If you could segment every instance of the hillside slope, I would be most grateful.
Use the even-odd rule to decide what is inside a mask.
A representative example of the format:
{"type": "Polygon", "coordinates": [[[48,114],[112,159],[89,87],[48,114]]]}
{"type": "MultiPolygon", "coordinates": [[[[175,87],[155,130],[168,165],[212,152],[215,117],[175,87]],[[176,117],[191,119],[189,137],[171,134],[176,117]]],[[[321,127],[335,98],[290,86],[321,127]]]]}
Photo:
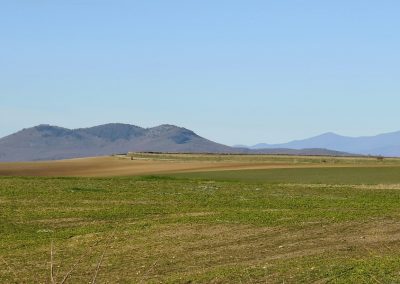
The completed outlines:
{"type": "Polygon", "coordinates": [[[220,144],[216,143],[201,137],[187,129],[171,125],[163,125],[152,128],[143,128],[136,126],[124,124],[107,124],[94,127],[77,129],[73,130],[55,126],[45,125],[41,125],[23,130],[9,136],[0,139],[0,161],[21,161],[50,160],[83,157],[107,155],[132,151],[186,152],[209,152],[214,153],[227,152],[231,152],[233,148],[220,144]]]}

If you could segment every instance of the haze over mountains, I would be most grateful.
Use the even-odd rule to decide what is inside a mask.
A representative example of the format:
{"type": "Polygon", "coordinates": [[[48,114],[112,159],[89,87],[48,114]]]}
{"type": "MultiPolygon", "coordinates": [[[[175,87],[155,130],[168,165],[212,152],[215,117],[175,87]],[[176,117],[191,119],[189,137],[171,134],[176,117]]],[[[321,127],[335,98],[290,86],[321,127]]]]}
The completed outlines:
{"type": "Polygon", "coordinates": [[[254,153],[277,154],[310,155],[348,155],[340,152],[323,149],[282,149],[251,149],[230,147],[206,139],[187,129],[171,125],[162,125],[151,128],[144,128],[133,125],[113,123],[87,128],[69,129],[56,126],[42,125],[26,129],[0,139],[0,161],[23,161],[50,160],[107,155],[131,152],[164,152],[219,153],[254,153]]]}
{"type": "Polygon", "coordinates": [[[249,147],[251,149],[263,149],[286,148],[294,149],[315,148],[323,148],[338,151],[364,155],[374,155],[391,156],[396,157],[400,156],[400,131],[373,136],[353,137],[342,136],[334,133],[328,133],[302,140],[296,140],[288,143],[278,144],[264,144],[266,143],[259,144],[249,147]]]}

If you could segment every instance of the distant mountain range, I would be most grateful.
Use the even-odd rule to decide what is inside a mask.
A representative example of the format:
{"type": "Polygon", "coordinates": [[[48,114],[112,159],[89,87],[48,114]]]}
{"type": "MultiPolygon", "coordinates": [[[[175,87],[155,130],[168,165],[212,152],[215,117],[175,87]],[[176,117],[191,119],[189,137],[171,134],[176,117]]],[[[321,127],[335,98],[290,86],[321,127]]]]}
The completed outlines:
{"type": "Polygon", "coordinates": [[[250,149],[264,149],[287,148],[293,149],[316,148],[323,148],[343,152],[353,153],[363,155],[377,155],[399,157],[400,155],[400,130],[399,132],[395,132],[373,136],[353,137],[342,136],[334,133],[327,133],[314,137],[302,140],[296,140],[288,143],[280,144],[265,144],[263,143],[248,147],[250,149]]]}
{"type": "Polygon", "coordinates": [[[171,125],[162,125],[151,128],[144,128],[126,124],[112,123],[88,128],[70,129],[48,125],[41,125],[23,130],[0,139],[0,161],[25,161],[50,160],[107,155],[131,152],[148,152],[199,153],[243,153],[254,154],[258,153],[269,154],[312,155],[329,155],[340,156],[349,154],[338,151],[329,150],[318,147],[307,147],[295,149],[286,149],[290,147],[265,147],[269,149],[259,149],[260,147],[254,149],[230,147],[206,139],[187,129],[171,125]]]}

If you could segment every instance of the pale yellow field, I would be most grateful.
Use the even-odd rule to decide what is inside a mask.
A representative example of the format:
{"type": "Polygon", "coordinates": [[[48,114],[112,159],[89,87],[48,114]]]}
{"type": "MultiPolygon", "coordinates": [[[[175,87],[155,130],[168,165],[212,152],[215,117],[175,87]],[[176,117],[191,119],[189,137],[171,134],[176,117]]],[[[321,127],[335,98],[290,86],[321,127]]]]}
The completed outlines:
{"type": "Polygon", "coordinates": [[[74,159],[54,161],[0,163],[0,176],[85,176],[89,177],[112,176],[127,176],[168,173],[191,172],[254,169],[297,168],[320,167],[385,166],[399,163],[399,159],[388,159],[383,162],[380,162],[373,158],[349,158],[315,157],[277,156],[255,155],[207,155],[185,154],[133,154],[126,156],[114,156],[74,159]]]}

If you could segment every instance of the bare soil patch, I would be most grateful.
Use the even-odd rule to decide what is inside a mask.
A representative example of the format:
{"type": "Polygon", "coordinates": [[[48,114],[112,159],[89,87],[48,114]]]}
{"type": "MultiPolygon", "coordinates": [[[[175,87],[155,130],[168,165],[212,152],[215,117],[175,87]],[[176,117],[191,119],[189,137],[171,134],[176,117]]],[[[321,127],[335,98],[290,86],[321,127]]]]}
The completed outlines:
{"type": "MultiPolygon", "coordinates": [[[[123,159],[116,157],[97,157],[93,158],[84,158],[55,161],[32,162],[0,163],[0,176],[66,176],[89,177],[114,176],[128,176],[152,174],[175,173],[212,171],[235,170],[246,170],[292,168],[311,168],[316,166],[309,164],[275,163],[231,162],[199,161],[150,160],[140,159],[129,160],[131,159],[123,159]]],[[[343,167],[344,165],[337,164],[335,165],[320,165],[317,167],[343,167]]]]}

